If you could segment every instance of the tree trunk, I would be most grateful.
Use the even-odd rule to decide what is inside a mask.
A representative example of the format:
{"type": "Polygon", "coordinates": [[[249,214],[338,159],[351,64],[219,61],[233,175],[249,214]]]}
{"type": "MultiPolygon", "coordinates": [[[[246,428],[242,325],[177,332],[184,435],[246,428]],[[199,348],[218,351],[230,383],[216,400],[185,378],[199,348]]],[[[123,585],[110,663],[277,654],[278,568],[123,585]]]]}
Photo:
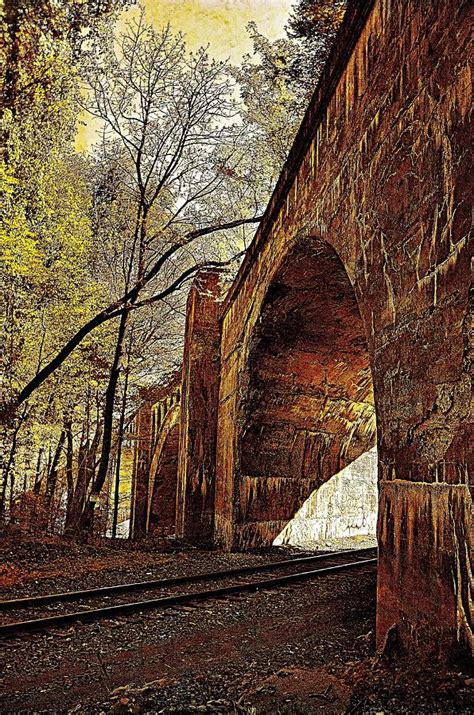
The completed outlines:
{"type": "Polygon", "coordinates": [[[68,499],[65,527],[65,534],[72,536],[76,534],[81,513],[84,505],[87,487],[87,461],[90,448],[89,436],[84,424],[78,451],[78,462],[76,483],[72,493],[68,499]]]}
{"type": "Polygon", "coordinates": [[[13,512],[14,493],[15,483],[15,470],[11,468],[10,475],[10,492],[9,505],[10,519],[13,512]]]}
{"type": "Polygon", "coordinates": [[[88,427],[83,429],[78,457],[78,470],[76,484],[70,506],[68,506],[65,529],[65,533],[71,536],[76,536],[81,529],[83,515],[85,508],[88,487],[94,476],[97,450],[102,434],[102,424],[98,421],[92,442],[89,441],[88,427]]]}
{"type": "Polygon", "coordinates": [[[120,367],[123,351],[124,341],[128,319],[128,312],[121,315],[114,356],[105,397],[105,403],[103,415],[103,435],[100,459],[97,474],[93,482],[90,494],[81,517],[80,528],[91,534],[93,530],[94,512],[103,486],[106,481],[109,463],[113,429],[114,406],[117,386],[120,373],[120,367]]]}
{"type": "MultiPolygon", "coordinates": [[[[49,439],[48,454],[48,458],[45,473],[49,474],[51,468],[52,458],[52,454],[50,441],[49,439]]],[[[41,474],[35,484],[34,491],[36,495],[40,494],[42,481],[43,479],[43,474],[41,474]]]]}
{"type": "Polygon", "coordinates": [[[26,444],[26,452],[23,464],[23,489],[22,487],[23,492],[27,492],[29,479],[29,474],[31,467],[30,454],[31,456],[31,443],[26,444]]]}
{"type": "Polygon", "coordinates": [[[44,447],[42,445],[38,452],[36,467],[34,484],[33,491],[34,494],[39,494],[40,490],[41,483],[42,469],[42,463],[44,451],[44,447]]]}
{"type": "Polygon", "coordinates": [[[52,462],[51,467],[47,475],[47,479],[45,497],[45,506],[49,521],[52,528],[53,521],[52,508],[57,481],[59,460],[62,452],[66,436],[64,428],[61,432],[52,462]]]}
{"type": "Polygon", "coordinates": [[[116,538],[117,532],[120,488],[120,479],[121,457],[123,438],[126,406],[128,385],[129,373],[129,363],[125,372],[125,379],[123,393],[119,427],[117,448],[116,467],[116,472],[114,490],[113,515],[112,528],[112,538],[116,538]]]}
{"type": "Polygon", "coordinates": [[[24,422],[27,415],[27,407],[25,406],[21,415],[18,420],[13,432],[10,451],[7,463],[3,471],[3,478],[0,496],[0,522],[3,522],[5,518],[5,509],[8,480],[10,475],[11,492],[10,493],[10,510],[13,502],[14,475],[13,471],[15,460],[17,445],[18,434],[24,422]]]}
{"type": "Polygon", "coordinates": [[[66,524],[68,523],[69,511],[72,505],[74,493],[73,462],[73,445],[72,420],[69,416],[65,421],[64,425],[64,429],[66,433],[66,478],[67,496],[66,519],[66,524]]]}

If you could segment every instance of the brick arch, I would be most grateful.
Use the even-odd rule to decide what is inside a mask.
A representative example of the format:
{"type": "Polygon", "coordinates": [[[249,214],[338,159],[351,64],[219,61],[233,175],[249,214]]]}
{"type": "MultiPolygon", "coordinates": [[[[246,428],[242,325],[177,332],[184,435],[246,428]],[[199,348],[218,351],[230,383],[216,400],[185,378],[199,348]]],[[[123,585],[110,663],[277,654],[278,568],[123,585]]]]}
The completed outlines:
{"type": "Polygon", "coordinates": [[[176,402],[167,412],[160,427],[157,437],[149,473],[148,501],[147,510],[147,533],[175,533],[178,458],[180,429],[180,405],[176,402]]]}
{"type": "MultiPolygon", "coordinates": [[[[216,457],[214,529],[217,543],[233,549],[246,542],[241,484],[241,434],[252,429],[253,414],[248,396],[254,389],[251,365],[260,316],[274,279],[297,244],[310,235],[320,236],[334,247],[354,288],[367,331],[377,416],[379,491],[377,617],[377,642],[381,649],[387,637],[398,637],[402,646],[423,655],[448,657],[472,652],[474,645],[474,614],[472,605],[473,517],[472,318],[473,314],[471,216],[468,198],[472,172],[468,142],[472,133],[471,71],[472,35],[469,31],[473,4],[466,0],[430,3],[430,12],[416,0],[351,0],[338,38],[314,94],[262,220],[220,311],[221,345],[211,362],[214,390],[188,389],[187,404],[205,404],[215,426],[207,453],[207,485],[212,483],[214,453],[216,457]]],[[[190,444],[205,445],[197,428],[190,444]]],[[[202,341],[195,340],[196,352],[202,355],[202,341]]]]}
{"type": "Polygon", "coordinates": [[[238,441],[238,462],[235,477],[238,483],[238,543],[240,547],[271,543],[311,493],[375,444],[375,408],[365,326],[360,314],[355,293],[343,264],[333,247],[321,238],[301,237],[281,260],[269,283],[253,327],[244,339],[249,343],[246,369],[242,371],[239,389],[241,400],[238,441]]]}

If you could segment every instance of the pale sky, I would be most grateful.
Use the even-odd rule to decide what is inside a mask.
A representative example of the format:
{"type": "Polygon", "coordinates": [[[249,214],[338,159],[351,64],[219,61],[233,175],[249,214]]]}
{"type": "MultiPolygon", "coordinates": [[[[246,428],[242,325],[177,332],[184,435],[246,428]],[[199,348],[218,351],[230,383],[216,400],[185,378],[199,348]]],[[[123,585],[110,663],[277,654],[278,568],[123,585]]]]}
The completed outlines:
{"type": "MultiPolygon", "coordinates": [[[[259,29],[264,35],[273,40],[284,35],[284,29],[290,9],[296,0],[143,0],[149,19],[157,26],[169,24],[177,31],[182,31],[186,36],[186,40],[190,49],[194,50],[202,45],[210,45],[209,53],[219,60],[230,58],[232,63],[238,63],[244,54],[251,51],[252,44],[248,37],[245,27],[252,20],[256,22],[259,29]]],[[[93,140],[94,133],[93,126],[88,123],[79,127],[75,146],[79,151],[88,148],[93,140]]]]}
{"type": "Polygon", "coordinates": [[[263,34],[272,39],[282,36],[291,6],[296,0],[145,0],[145,5],[150,18],[157,25],[170,23],[174,29],[183,31],[191,49],[210,43],[210,52],[218,59],[230,58],[232,62],[238,62],[245,53],[252,49],[245,27],[249,21],[254,20],[263,34]]]}

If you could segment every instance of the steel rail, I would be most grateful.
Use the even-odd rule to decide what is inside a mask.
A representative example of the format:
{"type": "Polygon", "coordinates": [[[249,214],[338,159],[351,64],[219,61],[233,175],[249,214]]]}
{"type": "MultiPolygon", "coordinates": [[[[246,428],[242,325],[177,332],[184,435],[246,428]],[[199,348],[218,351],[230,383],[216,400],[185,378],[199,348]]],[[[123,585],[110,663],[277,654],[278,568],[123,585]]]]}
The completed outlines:
{"type": "Polygon", "coordinates": [[[363,566],[377,564],[377,558],[358,560],[334,566],[325,567],[315,570],[280,576],[274,578],[221,587],[198,592],[161,597],[161,598],[115,605],[84,611],[0,625],[0,636],[9,636],[24,632],[29,632],[47,628],[61,626],[78,621],[85,622],[152,608],[168,608],[186,603],[206,600],[241,592],[272,588],[296,581],[309,579],[319,576],[326,575],[363,566]]]}
{"type": "Polygon", "coordinates": [[[0,611],[4,610],[44,605],[58,601],[69,601],[133,591],[155,589],[203,580],[213,580],[226,577],[242,575],[264,571],[275,570],[280,568],[350,555],[360,555],[376,551],[375,547],[366,549],[348,550],[308,556],[263,564],[196,574],[163,579],[128,583],[77,591],[62,592],[50,594],[31,596],[0,601],[0,611]]]}

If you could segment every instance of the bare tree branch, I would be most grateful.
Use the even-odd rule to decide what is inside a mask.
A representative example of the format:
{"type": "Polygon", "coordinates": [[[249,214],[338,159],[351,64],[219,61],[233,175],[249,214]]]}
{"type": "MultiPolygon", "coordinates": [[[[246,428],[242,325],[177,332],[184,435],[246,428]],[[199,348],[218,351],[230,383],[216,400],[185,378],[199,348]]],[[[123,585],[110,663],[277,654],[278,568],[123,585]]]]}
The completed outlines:
{"type": "Polygon", "coordinates": [[[218,231],[236,227],[246,224],[260,222],[261,217],[241,219],[223,224],[205,227],[191,232],[187,235],[184,241],[174,244],[159,258],[151,269],[129,290],[120,298],[106,307],[98,313],[78,330],[48,364],[41,369],[20,392],[13,407],[17,408],[30,397],[33,392],[52,374],[59,368],[73,351],[89,333],[104,323],[121,315],[126,311],[147,305],[167,297],[180,288],[182,284],[203,267],[224,266],[237,259],[237,255],[228,261],[219,262],[215,261],[206,261],[185,270],[180,275],[173,283],[160,293],[139,303],[135,303],[141,290],[156,277],[167,260],[181,248],[197,238],[218,231]]]}

